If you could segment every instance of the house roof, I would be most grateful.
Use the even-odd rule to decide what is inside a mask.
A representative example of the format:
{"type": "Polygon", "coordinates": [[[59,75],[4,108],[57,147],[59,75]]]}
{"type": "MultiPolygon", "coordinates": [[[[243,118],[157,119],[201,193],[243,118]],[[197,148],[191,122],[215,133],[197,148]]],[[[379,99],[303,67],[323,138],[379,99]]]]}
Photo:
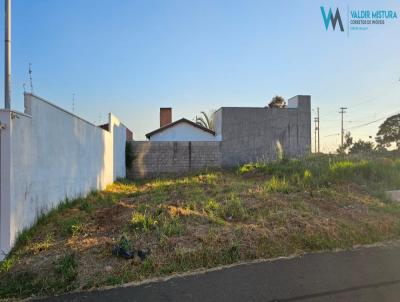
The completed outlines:
{"type": "Polygon", "coordinates": [[[176,121],[159,128],[151,132],[146,134],[146,136],[148,139],[155,134],[156,134],[174,126],[181,123],[186,123],[201,130],[209,133],[213,135],[215,135],[215,133],[214,131],[204,127],[189,120],[184,118],[182,118],[176,121]]]}

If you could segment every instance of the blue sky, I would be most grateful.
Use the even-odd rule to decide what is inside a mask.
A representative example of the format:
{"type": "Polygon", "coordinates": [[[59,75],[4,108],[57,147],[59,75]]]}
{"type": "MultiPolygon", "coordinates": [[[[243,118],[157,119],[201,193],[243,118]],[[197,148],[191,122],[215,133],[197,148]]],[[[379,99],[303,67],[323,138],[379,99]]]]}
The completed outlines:
{"type": "MultiPolygon", "coordinates": [[[[76,94],[76,113],[93,122],[105,122],[107,112],[113,112],[134,131],[134,139],[144,139],[144,134],[157,128],[159,123],[159,107],[173,106],[173,118],[192,118],[201,111],[224,106],[264,106],[273,96],[278,94],[288,98],[297,94],[312,94],[313,109],[319,105],[321,112],[321,144],[324,151],[335,149],[340,139],[338,135],[326,136],[340,132],[339,106],[349,107],[346,119],[346,128],[361,125],[400,110],[400,18],[383,25],[371,26],[368,31],[345,33],[325,29],[320,10],[321,5],[340,9],[345,24],[348,6],[352,9],[392,9],[400,13],[400,1],[214,1],[84,0],[13,0],[13,109],[23,110],[23,83],[28,83],[28,62],[33,63],[33,81],[35,93],[67,109],[72,110],[72,93],[76,94]]],[[[369,126],[352,129],[353,137],[366,139],[370,135],[374,136],[379,122],[369,126]]]]}

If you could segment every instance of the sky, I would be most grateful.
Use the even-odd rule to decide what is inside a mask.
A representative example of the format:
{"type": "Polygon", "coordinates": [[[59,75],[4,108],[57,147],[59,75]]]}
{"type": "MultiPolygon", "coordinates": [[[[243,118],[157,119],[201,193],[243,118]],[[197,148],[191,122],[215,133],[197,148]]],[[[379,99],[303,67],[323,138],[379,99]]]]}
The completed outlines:
{"type": "MultiPolygon", "coordinates": [[[[400,1],[266,1],[204,0],[200,1],[150,0],[13,0],[12,55],[13,109],[23,112],[23,83],[29,92],[28,64],[32,62],[34,93],[72,112],[72,95],[76,94],[75,113],[88,120],[99,124],[107,121],[107,112],[112,112],[134,132],[134,140],[144,140],[147,133],[159,127],[159,107],[173,107],[173,120],[183,117],[192,119],[202,111],[209,111],[224,106],[265,106],[273,96],[278,95],[288,98],[300,94],[312,95],[313,114],[320,108],[321,147],[324,152],[335,151],[340,141],[340,122],[339,107],[347,107],[344,126],[356,138],[368,139],[375,136],[382,118],[400,111],[400,1]],[[351,10],[396,10],[399,19],[389,20],[383,25],[371,25],[366,31],[347,31],[347,7],[351,10]],[[320,6],[339,8],[346,32],[330,27],[326,31],[320,6]],[[376,120],[380,121],[363,126],[376,120]]],[[[4,31],[4,22],[0,23],[0,31],[4,31]]],[[[0,68],[5,68],[1,59],[0,68]]],[[[4,87],[1,80],[0,89],[4,87]]]]}

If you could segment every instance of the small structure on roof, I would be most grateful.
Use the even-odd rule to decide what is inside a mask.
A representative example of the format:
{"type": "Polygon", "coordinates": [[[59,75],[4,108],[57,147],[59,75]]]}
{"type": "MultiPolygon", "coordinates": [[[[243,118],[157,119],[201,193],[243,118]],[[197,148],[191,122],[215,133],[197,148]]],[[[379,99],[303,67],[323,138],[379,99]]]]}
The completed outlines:
{"type": "Polygon", "coordinates": [[[160,108],[160,128],[146,134],[146,137],[151,141],[215,141],[216,139],[214,131],[204,127],[189,120],[184,118],[182,118],[172,123],[172,108],[160,108]]]}

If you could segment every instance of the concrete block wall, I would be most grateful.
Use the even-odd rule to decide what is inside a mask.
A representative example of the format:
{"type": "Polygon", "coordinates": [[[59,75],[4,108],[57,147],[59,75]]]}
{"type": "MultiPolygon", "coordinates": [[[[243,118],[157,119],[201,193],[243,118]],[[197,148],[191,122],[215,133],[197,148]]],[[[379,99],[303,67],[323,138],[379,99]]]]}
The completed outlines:
{"type": "Polygon", "coordinates": [[[273,160],[277,158],[277,144],[281,144],[284,154],[291,158],[298,158],[308,155],[311,150],[311,97],[299,95],[288,100],[288,107],[280,109],[276,108],[232,107],[221,107],[215,114],[215,141],[207,141],[185,142],[177,141],[149,142],[137,141],[131,143],[136,157],[132,168],[127,175],[132,178],[150,177],[164,174],[179,173],[206,167],[234,167],[240,164],[253,162],[273,160]]]}
{"type": "Polygon", "coordinates": [[[220,142],[161,142],[139,141],[130,142],[135,158],[131,169],[127,171],[127,176],[131,178],[143,178],[154,177],[167,174],[175,174],[184,173],[193,170],[197,170],[207,168],[217,168],[221,166],[222,154],[221,156],[220,142]]]}
{"type": "Polygon", "coordinates": [[[288,100],[288,108],[263,108],[223,107],[219,109],[216,116],[218,128],[217,132],[221,137],[222,167],[231,167],[244,163],[271,160],[276,159],[277,155],[276,147],[278,142],[281,144],[286,155],[291,158],[304,156],[310,153],[311,143],[311,109],[310,96],[297,96],[288,100]]]}
{"type": "Polygon", "coordinates": [[[0,259],[10,250],[19,232],[31,226],[41,214],[45,213],[67,198],[72,199],[85,195],[93,190],[101,190],[118,178],[126,177],[125,157],[126,127],[122,125],[116,117],[110,114],[108,131],[100,128],[71,113],[41,98],[31,94],[25,94],[25,113],[5,110],[0,110],[0,122],[2,126],[0,132],[0,172],[0,259]]]}

